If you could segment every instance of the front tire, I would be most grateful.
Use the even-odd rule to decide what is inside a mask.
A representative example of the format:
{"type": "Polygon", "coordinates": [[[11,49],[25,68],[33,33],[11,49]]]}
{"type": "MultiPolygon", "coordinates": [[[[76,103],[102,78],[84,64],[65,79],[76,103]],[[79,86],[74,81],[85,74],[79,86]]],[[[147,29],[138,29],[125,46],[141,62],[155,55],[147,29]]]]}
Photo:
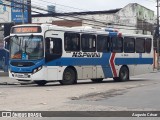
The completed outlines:
{"type": "Polygon", "coordinates": [[[59,81],[61,83],[59,84],[65,85],[69,85],[77,83],[76,73],[75,70],[74,70],[71,68],[66,68],[63,74],[63,80],[59,81]]]}
{"type": "Polygon", "coordinates": [[[122,66],[119,72],[119,77],[115,77],[113,78],[115,82],[122,82],[130,80],[129,79],[129,71],[127,67],[123,66],[123,68],[122,66]]]}

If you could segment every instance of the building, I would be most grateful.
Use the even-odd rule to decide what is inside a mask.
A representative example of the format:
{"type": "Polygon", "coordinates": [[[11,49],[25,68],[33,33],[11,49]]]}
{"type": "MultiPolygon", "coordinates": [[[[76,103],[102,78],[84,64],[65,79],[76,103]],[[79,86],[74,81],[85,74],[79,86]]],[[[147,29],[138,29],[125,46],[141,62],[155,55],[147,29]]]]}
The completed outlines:
{"type": "Polygon", "coordinates": [[[153,25],[155,21],[154,13],[155,12],[143,6],[136,3],[130,3],[123,8],[111,10],[103,11],[97,11],[79,12],[63,13],[45,14],[41,15],[41,14],[32,15],[32,22],[35,23],[51,23],[56,25],[72,27],[75,26],[90,26],[96,28],[103,28],[110,27],[115,28],[122,32],[128,32],[138,34],[152,34],[153,30],[153,25]]]}

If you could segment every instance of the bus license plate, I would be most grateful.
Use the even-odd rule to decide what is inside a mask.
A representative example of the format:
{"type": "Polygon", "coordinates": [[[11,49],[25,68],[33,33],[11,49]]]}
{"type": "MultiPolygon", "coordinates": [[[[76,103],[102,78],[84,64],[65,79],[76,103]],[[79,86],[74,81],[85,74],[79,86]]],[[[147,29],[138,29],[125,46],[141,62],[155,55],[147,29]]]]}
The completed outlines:
{"type": "Polygon", "coordinates": [[[26,74],[21,74],[17,73],[16,72],[15,77],[22,78],[28,78],[28,75],[26,74]]]}

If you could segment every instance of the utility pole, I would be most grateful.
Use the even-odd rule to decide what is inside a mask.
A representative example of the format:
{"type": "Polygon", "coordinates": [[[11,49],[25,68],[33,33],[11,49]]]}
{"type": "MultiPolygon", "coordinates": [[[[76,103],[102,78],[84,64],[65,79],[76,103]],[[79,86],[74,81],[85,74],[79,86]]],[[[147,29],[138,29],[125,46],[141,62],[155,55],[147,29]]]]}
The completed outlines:
{"type": "Polygon", "coordinates": [[[157,0],[157,70],[159,70],[159,0],[157,0]]]}

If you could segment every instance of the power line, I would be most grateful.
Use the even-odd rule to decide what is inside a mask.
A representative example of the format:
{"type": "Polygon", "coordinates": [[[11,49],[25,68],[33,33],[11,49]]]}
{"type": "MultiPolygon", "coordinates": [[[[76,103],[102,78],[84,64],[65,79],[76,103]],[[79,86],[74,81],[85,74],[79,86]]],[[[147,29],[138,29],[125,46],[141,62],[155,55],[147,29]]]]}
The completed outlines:
{"type": "MultiPolygon", "coordinates": [[[[107,27],[108,23],[106,23],[98,21],[86,19],[81,18],[77,17],[75,17],[81,19],[82,20],[86,20],[99,23],[103,24],[105,25],[97,25],[89,23],[85,23],[88,25],[92,25],[100,27],[107,27]]],[[[65,20],[72,21],[74,20],[70,20],[63,17],[60,17],[54,16],[54,13],[53,15],[52,13],[53,17],[65,20]]],[[[137,27],[135,26],[130,26],[118,24],[109,24],[112,25],[124,26],[129,27],[137,27]]],[[[38,7],[33,6],[35,7],[32,6],[32,8],[36,8],[36,9],[40,10],[49,11],[38,7]]],[[[44,16],[46,14],[43,14],[39,12],[32,10],[32,12],[38,13],[44,16]]],[[[23,5],[32,5],[30,4],[24,4],[17,2],[13,2],[15,3],[23,5]]],[[[68,17],[75,18],[74,16],[70,16],[68,17]]],[[[70,15],[66,13],[64,14],[62,15],[70,15]]],[[[10,2],[12,1],[10,0],[5,0],[10,2]]],[[[138,30],[136,29],[129,29],[131,30],[138,30]]],[[[14,7],[16,6],[12,6],[10,7],[14,7]]],[[[123,29],[125,28],[121,28],[119,29],[123,29]]],[[[124,29],[128,29],[129,28],[126,28],[124,29]]],[[[21,7],[20,9],[22,9],[21,7]]],[[[77,20],[76,22],[78,22],[77,20]]]]}
{"type": "MultiPolygon", "coordinates": [[[[101,23],[101,24],[108,25],[108,23],[105,22],[98,21],[93,19],[86,19],[86,18],[77,17],[74,14],[72,15],[71,13],[57,13],[57,14],[61,14],[61,16],[68,16],[72,18],[76,18],[81,20],[87,20],[87,21],[97,22],[97,23],[101,23]],[[73,16],[74,15],[74,16],[73,16]]],[[[52,12],[52,11],[49,11],[43,8],[41,8],[36,6],[31,6],[32,8],[37,9],[37,10],[46,11],[46,12],[52,12]]],[[[25,6],[32,5],[28,3],[28,4],[23,4],[23,3],[16,2],[15,0],[14,3],[20,4],[20,5],[25,5],[25,6]]],[[[56,15],[55,15],[56,13],[50,15],[52,15],[52,17],[55,17],[56,15]]],[[[135,27],[135,26],[129,26],[127,25],[128,27],[135,27]]],[[[5,0],[11,2],[12,0],[5,0]]],[[[48,14],[43,14],[43,15],[48,15],[48,14]]],[[[83,15],[87,15],[87,14],[83,14],[83,15]]],[[[126,25],[122,25],[122,26],[126,26],[126,25]]],[[[36,12],[36,13],[39,13],[39,12],[36,12]]],[[[40,14],[42,14],[41,12],[40,14]]],[[[117,26],[118,24],[116,24],[117,26]]],[[[35,11],[34,11],[35,12],[35,11]]],[[[61,17],[62,18],[62,17],[61,17]]],[[[115,24],[114,24],[115,25],[115,24]]]]}
{"type": "MultiPolygon", "coordinates": [[[[71,17],[72,18],[77,18],[81,20],[86,20],[95,22],[100,23],[106,25],[107,25],[109,24],[105,22],[101,22],[103,21],[99,19],[101,21],[98,21],[97,17],[95,21],[95,17],[94,19],[91,19],[87,18],[89,19],[77,17],[80,16],[78,14],[73,16],[71,13],[60,13],[61,15],[62,17],[62,15],[71,17]]],[[[125,26],[130,27],[137,27],[135,26],[129,25],[125,25],[113,23],[113,25],[125,26]]],[[[57,15],[52,15],[50,16],[54,17],[57,15]]],[[[42,9],[45,11],[46,11],[48,10],[42,9]]],[[[82,15],[87,15],[88,14],[84,14],[82,15]]],[[[131,16],[129,17],[134,17],[135,16],[131,16]]],[[[47,3],[51,3],[53,2],[49,2],[47,3]]],[[[124,17],[126,18],[126,16],[123,16],[124,17]]],[[[42,10],[41,7],[40,9],[42,10]]],[[[43,1],[45,0],[41,0],[43,1]]],[[[47,2],[46,0],[45,2],[47,2]]],[[[76,13],[75,11],[74,13],[76,13]]],[[[46,13],[46,15],[47,15],[47,14],[46,13]]],[[[36,16],[36,15],[35,14],[35,16],[36,16]]],[[[85,16],[85,17],[86,17],[87,16],[85,16]]],[[[128,17],[130,16],[127,16],[128,17]]],[[[121,16],[121,17],[122,17],[122,16],[121,16]]]]}
{"type": "MultiPolygon", "coordinates": [[[[5,5],[12,8],[13,7],[14,8],[18,8],[23,9],[20,7],[13,6],[6,4],[2,3],[1,5],[5,5]]],[[[69,20],[64,18],[54,16],[57,18],[70,21],[74,21],[73,20],[69,20]]],[[[38,13],[43,15],[45,15],[41,13],[36,11],[30,10],[33,12],[38,13]]],[[[101,27],[107,27],[105,26],[95,25],[101,27]]],[[[85,23],[88,25],[92,25],[94,24],[85,23]]],[[[14,3],[20,4],[23,5],[21,3],[15,2],[14,3]]],[[[27,10],[29,9],[24,8],[27,10]]],[[[9,1],[9,0],[5,0],[8,1],[9,1]]],[[[23,4],[26,5],[28,4],[23,4]]],[[[39,10],[41,10],[40,8],[39,10]]],[[[11,2],[12,1],[10,1],[10,2],[11,2]]],[[[36,6],[36,8],[37,8],[37,7],[36,6]]]]}
{"type": "MultiPolygon", "coordinates": [[[[2,3],[1,5],[5,5],[12,8],[12,7],[17,8],[23,9],[21,7],[17,7],[6,4],[2,3]]],[[[73,20],[69,20],[64,18],[59,17],[55,17],[57,18],[69,21],[73,21],[73,20]]],[[[99,25],[95,25],[95,26],[102,27],[107,27],[105,26],[99,25]]],[[[88,25],[92,25],[94,24],[86,23],[88,25]]],[[[33,12],[39,13],[41,12],[34,11],[33,12]]],[[[75,21],[74,22],[80,23],[81,22],[75,21]]],[[[43,14],[42,13],[42,15],[43,15],[43,14]]]]}
{"type": "Polygon", "coordinates": [[[86,10],[79,8],[73,7],[65,5],[55,3],[46,1],[44,0],[40,0],[43,2],[55,5],[56,7],[56,5],[65,7],[78,10],[88,11],[90,10],[86,10]]]}
{"type": "MultiPolygon", "coordinates": [[[[65,13],[60,13],[64,16],[68,16],[72,18],[75,18],[81,20],[85,20],[98,23],[106,25],[105,26],[105,28],[108,24],[108,23],[95,20],[82,18],[70,15],[71,14],[65,13]]],[[[44,11],[48,12],[48,10],[46,10],[46,9],[35,6],[32,6],[32,8],[33,8],[44,11]]],[[[30,4],[25,4],[17,2],[14,1],[15,4],[16,3],[22,5],[28,6],[30,4]]],[[[50,14],[54,17],[63,19],[61,18],[63,17],[58,17],[53,14],[50,14]]],[[[11,2],[11,0],[5,0],[10,2],[11,2]]],[[[21,7],[20,9],[22,9],[21,7]]],[[[38,13],[37,11],[36,13],[38,13]]],[[[13,5],[13,7],[14,7],[14,6],[13,5]]],[[[35,12],[35,11],[34,10],[34,12],[35,12]]],[[[49,12],[50,12],[50,11],[49,10],[49,12]]],[[[52,11],[51,10],[51,12],[52,12],[52,11]]],[[[43,15],[44,15],[44,14],[43,13],[43,15]]],[[[66,20],[66,19],[65,18],[65,20],[66,20]]],[[[91,24],[90,23],[90,25],[91,25],[91,24]]],[[[92,25],[93,25],[93,24],[92,23],[92,25]]],[[[13,1],[12,1],[12,2],[13,2],[13,1]]]]}
{"type": "MultiPolygon", "coordinates": [[[[76,18],[82,20],[86,20],[99,23],[106,25],[107,25],[107,23],[99,21],[88,19],[86,19],[78,17],[72,16],[67,13],[62,13],[62,15],[67,16],[74,18],[76,18]]],[[[31,6],[32,8],[44,11],[48,12],[52,12],[53,11],[49,11],[43,8],[42,8],[35,6],[31,6]]],[[[11,0],[5,0],[7,1],[15,3],[22,5],[28,6],[29,5],[31,4],[25,4],[17,2],[14,1],[14,2],[11,0]]],[[[21,7],[21,9],[22,9],[22,8],[21,7]]],[[[34,10],[34,12],[35,12],[35,11],[34,10]]],[[[53,15],[53,14],[52,13],[52,15],[53,15]]],[[[54,17],[55,17],[55,16],[54,15],[54,17]]]]}

